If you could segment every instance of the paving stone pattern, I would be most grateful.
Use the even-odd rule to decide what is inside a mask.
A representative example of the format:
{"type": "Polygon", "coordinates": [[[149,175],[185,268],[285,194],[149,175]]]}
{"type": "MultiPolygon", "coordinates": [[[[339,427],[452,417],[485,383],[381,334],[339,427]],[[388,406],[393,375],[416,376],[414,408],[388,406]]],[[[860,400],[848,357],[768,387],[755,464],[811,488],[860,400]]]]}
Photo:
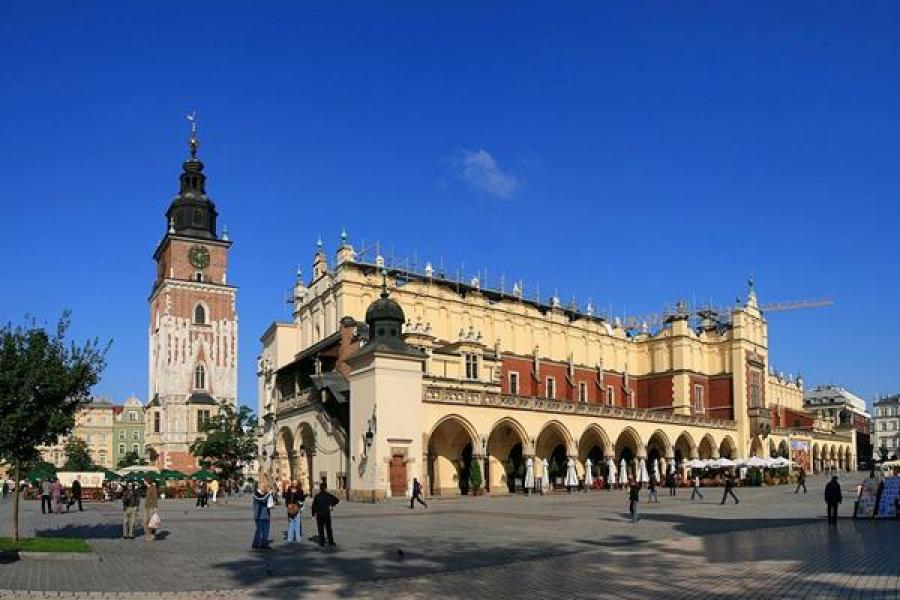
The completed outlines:
{"type": "MultiPolygon", "coordinates": [[[[334,518],[337,549],[320,549],[311,538],[315,526],[304,514],[304,542],[294,546],[281,541],[286,522],[282,506],[273,509],[273,550],[249,550],[253,530],[248,500],[233,500],[203,511],[184,501],[163,501],[163,539],[150,544],[141,539],[121,540],[120,510],[116,503],[87,505],[85,513],[41,516],[39,503],[26,502],[22,522],[25,535],[76,535],[88,538],[100,561],[23,560],[0,565],[0,599],[17,598],[237,599],[250,598],[567,598],[900,598],[900,567],[896,552],[900,521],[850,521],[851,502],[845,502],[838,527],[827,527],[821,498],[825,479],[814,478],[805,497],[786,487],[738,489],[741,504],[720,506],[721,490],[707,490],[704,502],[691,502],[683,489],[674,500],[661,490],[659,504],[642,503],[643,520],[633,525],[627,518],[624,492],[605,492],[537,497],[434,499],[427,510],[396,501],[378,505],[340,503],[334,518]]],[[[9,534],[11,501],[0,504],[0,536],[9,534]]],[[[844,477],[846,497],[861,476],[844,477]]]]}

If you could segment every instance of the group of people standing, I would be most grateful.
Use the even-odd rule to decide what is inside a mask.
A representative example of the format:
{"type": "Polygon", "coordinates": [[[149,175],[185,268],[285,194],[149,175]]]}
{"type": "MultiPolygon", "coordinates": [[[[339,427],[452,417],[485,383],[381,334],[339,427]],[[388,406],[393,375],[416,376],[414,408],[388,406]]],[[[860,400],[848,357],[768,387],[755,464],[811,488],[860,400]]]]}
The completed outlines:
{"type": "Polygon", "coordinates": [[[75,478],[68,492],[57,477],[45,479],[40,482],[41,508],[42,514],[60,514],[64,505],[67,513],[73,505],[77,504],[79,511],[83,511],[82,496],[82,488],[79,480],[75,478]]]}
{"type": "Polygon", "coordinates": [[[146,480],[142,490],[133,482],[128,482],[122,492],[123,516],[123,539],[135,539],[135,527],[141,503],[142,496],[144,501],[143,522],[143,528],[146,541],[154,541],[161,521],[159,514],[159,491],[157,482],[146,480]]]}
{"type": "MultiPolygon", "coordinates": [[[[251,548],[264,550],[272,548],[269,537],[271,518],[271,509],[279,503],[277,490],[270,490],[266,483],[261,482],[254,493],[252,504],[254,522],[256,526],[251,548]]],[[[318,492],[313,498],[310,510],[312,517],[316,519],[319,546],[335,546],[331,517],[333,508],[339,503],[339,499],[328,491],[326,484],[322,481],[318,492]]],[[[286,536],[287,543],[296,543],[302,540],[302,525],[301,516],[308,497],[298,481],[292,481],[280,494],[286,508],[288,521],[286,536]]]]}

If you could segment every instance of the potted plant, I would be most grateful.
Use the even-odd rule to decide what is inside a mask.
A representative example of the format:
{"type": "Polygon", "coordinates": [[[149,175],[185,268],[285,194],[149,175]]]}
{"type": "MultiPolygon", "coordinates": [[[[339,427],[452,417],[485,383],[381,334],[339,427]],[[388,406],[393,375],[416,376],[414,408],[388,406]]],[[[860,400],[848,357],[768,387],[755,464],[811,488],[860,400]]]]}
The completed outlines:
{"type": "Polygon", "coordinates": [[[482,489],[483,483],[480,462],[476,460],[471,463],[469,475],[469,482],[473,495],[478,496],[482,494],[482,489]]]}

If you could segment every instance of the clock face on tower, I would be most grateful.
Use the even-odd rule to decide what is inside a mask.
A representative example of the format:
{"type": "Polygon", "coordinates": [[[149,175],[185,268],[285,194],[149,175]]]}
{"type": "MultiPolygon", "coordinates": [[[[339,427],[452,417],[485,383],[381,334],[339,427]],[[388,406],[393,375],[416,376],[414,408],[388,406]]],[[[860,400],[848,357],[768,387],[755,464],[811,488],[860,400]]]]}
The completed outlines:
{"type": "Polygon", "coordinates": [[[202,269],[208,267],[210,260],[210,254],[208,249],[202,245],[194,245],[189,249],[188,254],[189,261],[195,268],[202,269]]]}

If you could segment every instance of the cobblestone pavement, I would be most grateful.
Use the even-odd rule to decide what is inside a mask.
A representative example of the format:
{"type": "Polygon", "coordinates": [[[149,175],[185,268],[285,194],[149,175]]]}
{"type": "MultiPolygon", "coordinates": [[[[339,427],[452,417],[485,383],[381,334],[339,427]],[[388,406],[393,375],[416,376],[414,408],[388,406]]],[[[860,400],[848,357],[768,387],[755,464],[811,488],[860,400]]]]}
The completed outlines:
{"type": "MultiPolygon", "coordinates": [[[[826,526],[821,498],[824,480],[816,478],[805,497],[785,487],[740,489],[741,504],[720,506],[721,490],[708,490],[704,502],[691,503],[682,489],[674,500],[662,493],[659,504],[642,504],[643,519],[635,525],[627,521],[622,491],[538,497],[435,499],[428,510],[410,510],[400,502],[372,505],[341,503],[335,515],[336,550],[322,550],[312,541],[308,518],[304,523],[306,541],[292,547],[279,540],[287,524],[280,506],[273,511],[274,550],[255,553],[247,548],[253,530],[246,501],[235,501],[205,510],[195,509],[185,501],[163,501],[163,540],[153,543],[120,539],[119,512],[115,504],[89,505],[85,513],[44,517],[35,502],[26,503],[22,521],[25,535],[78,535],[88,538],[99,561],[24,560],[0,565],[0,599],[15,598],[192,598],[376,598],[477,597],[678,598],[900,598],[900,566],[895,557],[900,523],[893,521],[863,522],[843,518],[837,527],[826,526]]],[[[8,534],[12,502],[0,505],[0,536],[8,534]]],[[[845,477],[846,497],[859,477],[845,477]]],[[[844,503],[842,514],[848,515],[853,502],[844,503]]]]}

